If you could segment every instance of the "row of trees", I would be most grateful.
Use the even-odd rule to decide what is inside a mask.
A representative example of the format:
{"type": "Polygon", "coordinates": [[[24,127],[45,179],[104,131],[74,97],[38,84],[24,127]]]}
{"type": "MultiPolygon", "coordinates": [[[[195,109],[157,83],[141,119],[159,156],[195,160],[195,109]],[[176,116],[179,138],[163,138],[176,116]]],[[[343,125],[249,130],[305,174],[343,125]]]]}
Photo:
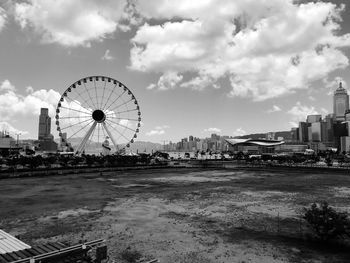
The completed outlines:
{"type": "Polygon", "coordinates": [[[255,155],[251,155],[241,152],[236,154],[232,154],[232,158],[238,160],[244,160],[247,162],[268,162],[272,161],[280,163],[316,163],[322,161],[326,163],[327,165],[331,166],[334,162],[338,162],[340,165],[345,164],[350,164],[350,156],[344,153],[335,153],[331,151],[326,151],[317,153],[309,154],[302,153],[284,154],[269,154],[255,155]]]}
{"type": "Polygon", "coordinates": [[[34,169],[61,168],[88,167],[103,167],[126,166],[143,165],[147,165],[151,164],[151,160],[156,160],[152,162],[158,165],[157,158],[153,155],[143,153],[138,155],[133,156],[129,155],[109,155],[105,156],[99,155],[68,155],[54,154],[47,156],[39,155],[27,156],[17,155],[11,156],[4,158],[0,158],[0,163],[2,170],[25,169],[34,169]]]}

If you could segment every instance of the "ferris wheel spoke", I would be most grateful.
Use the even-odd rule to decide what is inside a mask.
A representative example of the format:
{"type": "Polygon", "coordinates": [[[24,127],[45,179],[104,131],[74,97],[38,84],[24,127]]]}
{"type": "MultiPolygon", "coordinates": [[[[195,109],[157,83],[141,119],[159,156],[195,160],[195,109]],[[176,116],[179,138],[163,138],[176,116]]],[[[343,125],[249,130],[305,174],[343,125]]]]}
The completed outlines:
{"type": "Polygon", "coordinates": [[[106,80],[105,78],[104,84],[102,97],[101,102],[101,106],[100,104],[101,107],[99,108],[102,108],[102,105],[104,100],[104,96],[106,85],[106,80]]]}
{"type": "Polygon", "coordinates": [[[111,116],[108,116],[108,118],[111,118],[121,120],[136,121],[138,122],[140,120],[137,119],[123,118],[111,116]]]}
{"type": "Polygon", "coordinates": [[[106,114],[108,117],[109,114],[113,114],[111,115],[116,114],[125,113],[134,111],[138,111],[140,109],[134,108],[136,109],[133,109],[121,111],[116,112],[116,113],[113,111],[106,114]]]}
{"type": "Polygon", "coordinates": [[[112,109],[112,111],[113,111],[119,108],[124,105],[128,104],[130,102],[134,100],[132,99],[129,100],[119,105],[112,109]]]}
{"type": "Polygon", "coordinates": [[[107,111],[120,97],[124,94],[125,94],[126,90],[118,96],[106,109],[103,110],[107,111]]]}
{"type": "Polygon", "coordinates": [[[70,117],[72,116],[66,117],[59,117],[59,119],[72,119],[87,118],[91,118],[91,114],[89,115],[84,116],[80,116],[70,117]]]}
{"type": "Polygon", "coordinates": [[[112,142],[115,147],[116,151],[119,149],[119,148],[113,136],[112,135],[112,134],[107,127],[106,123],[104,122],[102,122],[102,126],[105,130],[110,138],[112,142]]]}
{"type": "Polygon", "coordinates": [[[86,112],[78,110],[75,109],[62,106],[59,107],[61,108],[74,111],[77,112],[83,113],[86,114],[91,114],[91,112],[86,112]]]}
{"type": "Polygon", "coordinates": [[[107,122],[108,125],[114,130],[122,137],[125,139],[126,139],[127,142],[129,142],[129,139],[122,133],[117,129],[107,122]]]}
{"type": "Polygon", "coordinates": [[[97,109],[97,108],[88,90],[84,82],[83,84],[84,86],[88,95],[93,106],[93,108],[97,109]]]}
{"type": "Polygon", "coordinates": [[[84,107],[79,103],[77,101],[67,97],[65,98],[68,99],[72,102],[73,102],[83,109],[90,113],[91,113],[91,110],[87,109],[84,107]]]}
{"type": "Polygon", "coordinates": [[[112,96],[110,95],[112,95],[115,88],[116,88],[117,84],[114,84],[114,86],[111,90],[108,97],[107,98],[106,102],[105,103],[102,108],[103,111],[104,109],[112,96]]]}
{"type": "Polygon", "coordinates": [[[93,108],[93,104],[92,106],[91,103],[89,103],[87,99],[82,97],[81,93],[77,92],[76,92],[78,95],[82,100],[88,107],[93,108]]]}
{"type": "Polygon", "coordinates": [[[67,139],[70,139],[81,131],[87,127],[91,124],[94,123],[94,120],[91,120],[90,122],[77,131],[67,139]]]}
{"type": "Polygon", "coordinates": [[[132,131],[134,132],[134,130],[130,128],[129,127],[118,123],[111,120],[107,120],[107,121],[111,121],[110,122],[122,127],[132,131]]]}
{"type": "Polygon", "coordinates": [[[96,81],[95,77],[94,80],[94,85],[96,100],[98,110],[99,108],[99,104],[97,92],[96,81]]]}
{"type": "Polygon", "coordinates": [[[61,130],[62,130],[73,127],[74,126],[76,126],[80,124],[85,123],[88,121],[91,121],[91,119],[89,119],[76,123],[72,124],[66,127],[61,128],[61,130]]]}
{"type": "Polygon", "coordinates": [[[95,120],[93,124],[91,127],[90,127],[86,134],[83,138],[81,142],[77,148],[76,153],[78,154],[82,152],[83,152],[84,149],[87,142],[94,130],[96,126],[97,122],[95,120]]]}

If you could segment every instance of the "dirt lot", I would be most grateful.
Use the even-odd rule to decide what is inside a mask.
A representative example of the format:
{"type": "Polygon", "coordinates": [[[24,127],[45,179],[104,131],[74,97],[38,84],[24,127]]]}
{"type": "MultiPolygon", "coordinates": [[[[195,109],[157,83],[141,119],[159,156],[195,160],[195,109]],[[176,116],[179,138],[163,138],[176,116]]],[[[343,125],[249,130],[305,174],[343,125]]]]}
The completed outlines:
{"type": "Polygon", "coordinates": [[[49,241],[59,241],[72,243],[101,238],[107,239],[111,262],[123,262],[120,255],[124,251],[137,251],[147,258],[157,258],[162,262],[231,262],[350,262],[350,252],[345,248],[334,246],[322,247],[314,242],[306,241],[307,229],[300,217],[302,207],[309,206],[312,201],[326,200],[338,209],[350,212],[350,175],[324,173],[234,170],[180,170],[156,170],[117,172],[50,177],[10,179],[0,180],[0,228],[20,237],[24,241],[30,244],[37,244],[49,241]]]}

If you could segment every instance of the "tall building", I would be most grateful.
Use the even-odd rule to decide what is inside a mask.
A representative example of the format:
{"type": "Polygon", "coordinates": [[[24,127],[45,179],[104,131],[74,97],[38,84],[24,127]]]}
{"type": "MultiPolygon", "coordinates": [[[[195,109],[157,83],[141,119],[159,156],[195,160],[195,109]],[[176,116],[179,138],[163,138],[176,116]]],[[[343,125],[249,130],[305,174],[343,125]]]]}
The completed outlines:
{"type": "Polygon", "coordinates": [[[339,86],[336,90],[335,90],[333,98],[333,112],[335,115],[336,120],[341,121],[342,121],[346,118],[344,116],[346,111],[349,110],[349,96],[346,89],[342,87],[342,83],[340,81],[339,86]]]}
{"type": "Polygon", "coordinates": [[[299,140],[299,128],[292,128],[291,131],[291,141],[294,142],[300,141],[299,140]]]}
{"type": "Polygon", "coordinates": [[[312,141],[315,142],[325,142],[326,134],[326,122],[315,122],[311,124],[312,141]]]}
{"type": "Polygon", "coordinates": [[[299,122],[299,141],[302,142],[307,142],[309,138],[308,137],[308,124],[305,122],[299,122]]]}
{"type": "Polygon", "coordinates": [[[333,114],[329,114],[325,116],[326,127],[324,128],[326,129],[324,141],[329,143],[334,142],[334,133],[333,128],[334,120],[334,116],[333,114]]]}
{"type": "Polygon", "coordinates": [[[53,152],[57,151],[57,144],[58,143],[54,142],[54,138],[52,134],[51,133],[51,119],[48,114],[48,109],[46,108],[41,108],[41,111],[39,117],[38,141],[39,142],[37,142],[39,150],[44,151],[48,151],[53,152]]]}
{"type": "Polygon", "coordinates": [[[307,118],[306,122],[310,124],[313,123],[320,122],[322,120],[322,116],[318,114],[314,114],[316,115],[308,115],[307,118]]]}
{"type": "Polygon", "coordinates": [[[51,128],[51,119],[48,114],[48,109],[46,108],[41,108],[41,111],[39,117],[39,121],[38,136],[38,140],[40,140],[47,139],[49,136],[50,138],[51,128]]]}

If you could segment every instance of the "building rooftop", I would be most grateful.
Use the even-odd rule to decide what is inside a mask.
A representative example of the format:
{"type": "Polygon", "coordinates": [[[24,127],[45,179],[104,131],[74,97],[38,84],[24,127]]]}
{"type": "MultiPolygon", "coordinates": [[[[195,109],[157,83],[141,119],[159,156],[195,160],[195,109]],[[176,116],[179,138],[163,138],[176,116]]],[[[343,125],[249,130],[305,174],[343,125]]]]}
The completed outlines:
{"type": "Polygon", "coordinates": [[[340,82],[338,87],[334,92],[335,96],[337,94],[347,94],[347,90],[342,86],[342,82],[340,82]]]}
{"type": "Polygon", "coordinates": [[[257,139],[226,139],[227,142],[232,145],[242,144],[247,145],[267,146],[275,146],[280,145],[286,143],[283,141],[275,140],[257,139]]]}
{"type": "Polygon", "coordinates": [[[0,229],[0,254],[10,253],[11,252],[18,251],[26,249],[31,248],[31,247],[13,236],[0,229]]]}

